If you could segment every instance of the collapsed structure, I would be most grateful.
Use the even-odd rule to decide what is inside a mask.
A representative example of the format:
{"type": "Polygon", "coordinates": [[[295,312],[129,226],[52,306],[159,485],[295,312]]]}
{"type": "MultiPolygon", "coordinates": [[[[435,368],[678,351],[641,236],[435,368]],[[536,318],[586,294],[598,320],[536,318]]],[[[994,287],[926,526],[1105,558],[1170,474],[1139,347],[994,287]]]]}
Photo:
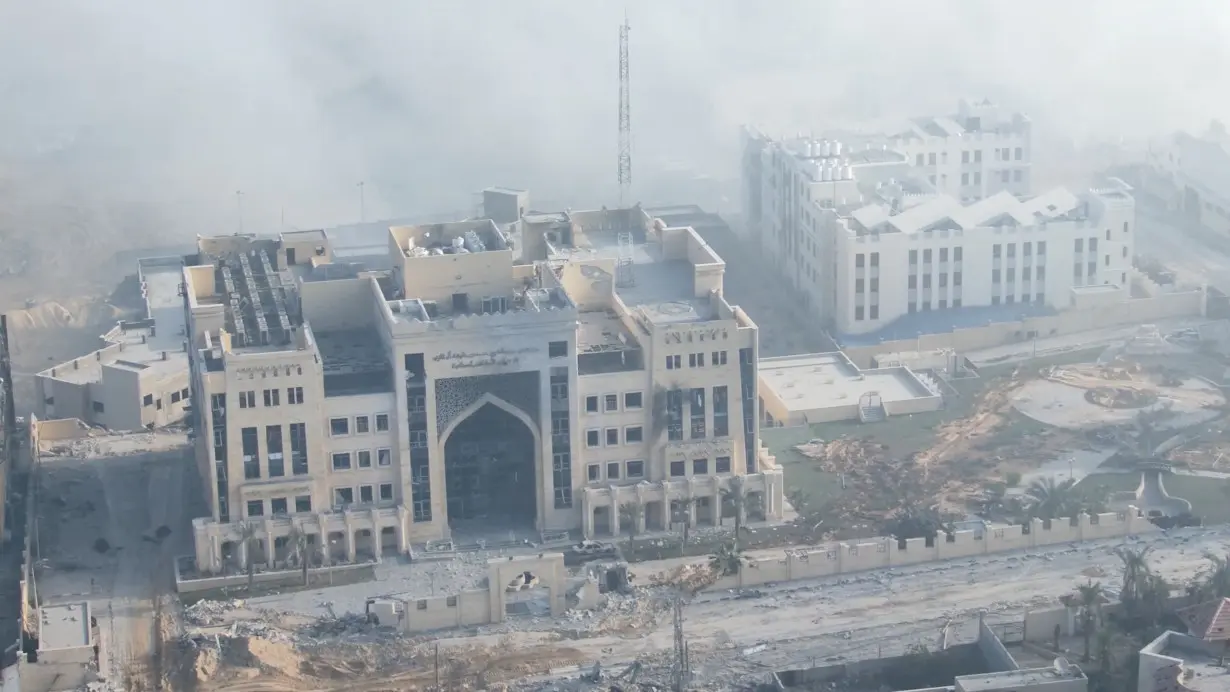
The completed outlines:
{"type": "Polygon", "coordinates": [[[586,537],[666,528],[674,522],[716,523],[740,511],[756,519],[781,518],[783,475],[758,442],[757,326],[722,297],[723,262],[691,228],[670,228],[638,208],[586,212],[530,213],[504,228],[489,219],[390,228],[386,240],[391,269],[371,271],[335,260],[328,236],[319,231],[203,238],[183,269],[190,365],[196,462],[207,487],[212,515],[194,521],[197,569],[212,573],[228,562],[281,561],[296,530],[337,560],[408,549],[410,544],[493,529],[550,532],[578,530],[586,537]],[[740,477],[738,502],[721,502],[734,477],[740,477]]]}

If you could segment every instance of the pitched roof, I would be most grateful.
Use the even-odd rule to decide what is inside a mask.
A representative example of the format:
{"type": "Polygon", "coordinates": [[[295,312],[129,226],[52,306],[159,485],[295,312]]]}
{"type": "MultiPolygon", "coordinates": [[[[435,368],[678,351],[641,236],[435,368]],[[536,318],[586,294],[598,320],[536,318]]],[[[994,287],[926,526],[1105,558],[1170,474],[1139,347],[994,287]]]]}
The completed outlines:
{"type": "Polygon", "coordinates": [[[1223,598],[1179,609],[1176,613],[1187,625],[1192,636],[1198,637],[1206,641],[1225,641],[1230,640],[1230,598],[1223,598]]]}

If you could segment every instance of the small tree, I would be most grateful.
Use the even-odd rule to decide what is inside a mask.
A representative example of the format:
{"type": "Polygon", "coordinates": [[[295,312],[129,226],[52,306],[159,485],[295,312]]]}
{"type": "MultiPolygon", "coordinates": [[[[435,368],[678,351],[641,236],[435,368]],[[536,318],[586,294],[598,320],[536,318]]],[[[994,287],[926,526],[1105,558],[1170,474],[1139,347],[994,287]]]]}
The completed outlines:
{"type": "Polygon", "coordinates": [[[1014,488],[1019,485],[1022,477],[1020,473],[1015,471],[1009,471],[1005,477],[1005,482],[1008,488],[1014,488]]]}
{"type": "Polygon", "coordinates": [[[621,524],[626,524],[629,528],[629,533],[631,538],[635,539],[638,534],[640,525],[643,519],[645,510],[643,505],[639,502],[629,501],[620,505],[619,509],[621,524]]]}
{"type": "Polygon", "coordinates": [[[241,526],[240,533],[240,541],[243,546],[246,559],[247,587],[248,592],[251,593],[254,587],[255,567],[255,561],[253,557],[254,548],[259,545],[259,540],[257,537],[257,527],[255,523],[251,522],[246,522],[241,526]]]}
{"type": "Polygon", "coordinates": [[[310,560],[309,555],[310,544],[308,539],[308,535],[297,525],[292,524],[290,531],[287,537],[287,545],[292,561],[297,561],[300,565],[302,572],[302,581],[304,586],[308,586],[308,572],[310,560]]]}
{"type": "Polygon", "coordinates": [[[725,541],[709,556],[709,565],[715,576],[719,577],[732,576],[738,574],[740,570],[747,562],[746,558],[739,549],[736,541],[725,541]]]}

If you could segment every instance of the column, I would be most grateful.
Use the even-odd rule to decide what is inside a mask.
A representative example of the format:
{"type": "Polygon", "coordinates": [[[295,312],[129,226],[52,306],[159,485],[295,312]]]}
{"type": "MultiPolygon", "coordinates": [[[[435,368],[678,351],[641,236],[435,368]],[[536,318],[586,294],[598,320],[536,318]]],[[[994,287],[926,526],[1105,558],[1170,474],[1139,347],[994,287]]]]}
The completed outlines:
{"type": "Polygon", "coordinates": [[[238,543],[238,560],[240,569],[246,569],[248,565],[248,540],[240,540],[238,543]]]}
{"type": "Polygon", "coordinates": [[[266,519],[264,523],[266,543],[266,562],[269,569],[272,569],[275,561],[276,552],[272,521],[266,519]]]}
{"type": "Polygon", "coordinates": [[[583,538],[588,539],[592,539],[594,530],[593,521],[593,509],[590,497],[590,493],[588,489],[582,489],[580,493],[581,496],[580,501],[582,513],[582,526],[583,538]]]}
{"type": "Polygon", "coordinates": [[[316,514],[319,528],[319,547],[322,566],[327,566],[332,564],[332,556],[330,550],[327,516],[323,511],[316,514]]]}
{"type": "Polygon", "coordinates": [[[636,523],[636,531],[638,536],[644,534],[646,531],[646,503],[640,496],[637,499],[639,510],[635,517],[636,523]]]}
{"type": "Polygon", "coordinates": [[[350,512],[346,511],[344,514],[345,534],[344,543],[346,551],[347,561],[353,564],[356,560],[355,529],[352,521],[350,512]]]}
{"type": "Polygon", "coordinates": [[[612,536],[618,538],[621,534],[621,523],[622,519],[618,494],[618,490],[616,486],[611,486],[609,489],[611,509],[611,530],[612,536]]]}
{"type": "Polygon", "coordinates": [[[399,554],[404,555],[409,552],[409,544],[407,538],[407,527],[410,520],[410,513],[404,504],[397,507],[398,521],[396,528],[396,536],[399,554]]]}

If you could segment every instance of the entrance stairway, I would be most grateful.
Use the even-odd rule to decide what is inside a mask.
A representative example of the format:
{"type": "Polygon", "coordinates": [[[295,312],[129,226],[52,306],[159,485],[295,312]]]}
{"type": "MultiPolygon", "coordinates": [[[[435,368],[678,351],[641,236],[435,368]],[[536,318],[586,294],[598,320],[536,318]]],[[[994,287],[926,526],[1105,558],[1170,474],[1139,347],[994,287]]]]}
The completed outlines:
{"type": "Polygon", "coordinates": [[[870,423],[881,422],[887,419],[887,414],[881,404],[874,405],[860,406],[859,411],[859,420],[863,423],[870,423]]]}

